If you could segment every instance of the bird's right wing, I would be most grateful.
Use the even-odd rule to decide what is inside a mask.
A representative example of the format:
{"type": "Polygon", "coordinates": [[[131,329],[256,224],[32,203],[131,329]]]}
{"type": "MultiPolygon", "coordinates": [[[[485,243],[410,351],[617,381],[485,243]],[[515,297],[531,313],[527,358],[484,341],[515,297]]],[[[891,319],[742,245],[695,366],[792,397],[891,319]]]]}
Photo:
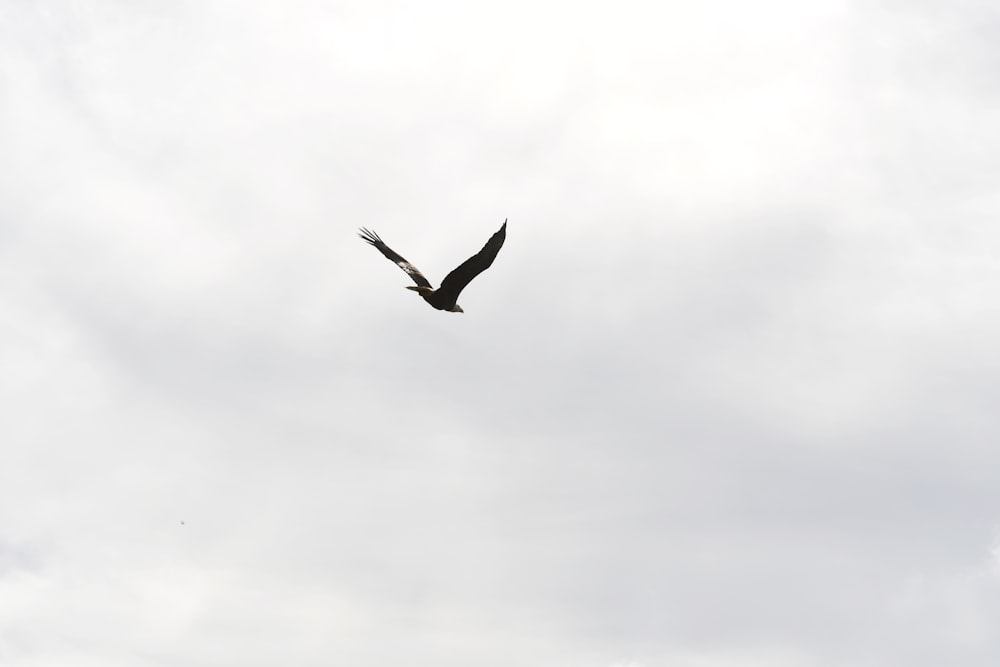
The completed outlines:
{"type": "Polygon", "coordinates": [[[478,253],[468,259],[446,276],[442,281],[436,293],[443,299],[449,299],[453,302],[472,279],[490,267],[504,243],[506,236],[506,227],[507,221],[506,218],[500,229],[492,236],[478,253]]]}
{"type": "Polygon", "coordinates": [[[361,228],[359,235],[362,239],[376,248],[387,258],[396,264],[409,275],[418,286],[427,287],[432,287],[429,281],[411,264],[404,258],[387,246],[380,238],[377,234],[365,228],[361,228]]]}

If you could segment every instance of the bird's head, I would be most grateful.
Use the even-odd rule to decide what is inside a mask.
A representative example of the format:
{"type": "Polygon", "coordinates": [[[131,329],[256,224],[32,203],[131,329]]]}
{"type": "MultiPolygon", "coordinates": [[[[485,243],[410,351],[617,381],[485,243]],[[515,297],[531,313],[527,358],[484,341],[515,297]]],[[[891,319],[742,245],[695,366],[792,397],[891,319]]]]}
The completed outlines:
{"type": "Polygon", "coordinates": [[[450,308],[451,312],[464,313],[464,311],[460,305],[456,304],[455,304],[453,308],[450,308]]]}

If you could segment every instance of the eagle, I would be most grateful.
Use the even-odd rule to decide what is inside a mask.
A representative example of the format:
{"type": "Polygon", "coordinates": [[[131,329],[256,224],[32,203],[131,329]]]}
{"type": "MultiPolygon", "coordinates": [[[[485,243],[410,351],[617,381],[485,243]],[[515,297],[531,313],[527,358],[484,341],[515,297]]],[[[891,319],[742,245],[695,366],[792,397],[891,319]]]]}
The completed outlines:
{"type": "Polygon", "coordinates": [[[387,258],[396,264],[411,277],[417,286],[406,286],[407,289],[418,292],[426,302],[436,309],[461,313],[465,311],[456,302],[461,291],[477,276],[490,267],[505,241],[507,219],[503,225],[487,242],[481,250],[453,270],[443,279],[439,288],[435,290],[422,273],[404,258],[386,245],[376,233],[365,228],[360,228],[359,237],[377,249],[387,258]]]}

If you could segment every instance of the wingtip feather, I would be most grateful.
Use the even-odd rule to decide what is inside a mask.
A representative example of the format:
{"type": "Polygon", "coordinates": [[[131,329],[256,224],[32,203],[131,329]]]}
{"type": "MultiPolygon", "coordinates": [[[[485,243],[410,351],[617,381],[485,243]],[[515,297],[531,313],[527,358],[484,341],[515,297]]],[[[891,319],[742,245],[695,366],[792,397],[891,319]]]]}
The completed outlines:
{"type": "Polygon", "coordinates": [[[359,230],[358,236],[368,243],[374,245],[381,242],[381,240],[377,234],[367,228],[361,227],[359,230]]]}

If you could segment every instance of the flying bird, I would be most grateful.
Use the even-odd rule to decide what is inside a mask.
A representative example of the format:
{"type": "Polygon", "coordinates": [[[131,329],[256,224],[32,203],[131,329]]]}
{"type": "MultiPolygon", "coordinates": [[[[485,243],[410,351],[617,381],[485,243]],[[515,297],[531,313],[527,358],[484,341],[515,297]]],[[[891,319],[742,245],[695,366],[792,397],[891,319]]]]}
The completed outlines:
{"type": "Polygon", "coordinates": [[[459,294],[475,277],[491,266],[505,240],[507,219],[503,225],[487,242],[481,250],[453,270],[443,279],[439,288],[435,290],[421,272],[405,259],[386,245],[376,233],[361,227],[359,235],[363,240],[373,246],[410,276],[417,286],[406,286],[406,288],[418,292],[426,302],[436,309],[454,312],[465,312],[456,302],[459,294]]]}

